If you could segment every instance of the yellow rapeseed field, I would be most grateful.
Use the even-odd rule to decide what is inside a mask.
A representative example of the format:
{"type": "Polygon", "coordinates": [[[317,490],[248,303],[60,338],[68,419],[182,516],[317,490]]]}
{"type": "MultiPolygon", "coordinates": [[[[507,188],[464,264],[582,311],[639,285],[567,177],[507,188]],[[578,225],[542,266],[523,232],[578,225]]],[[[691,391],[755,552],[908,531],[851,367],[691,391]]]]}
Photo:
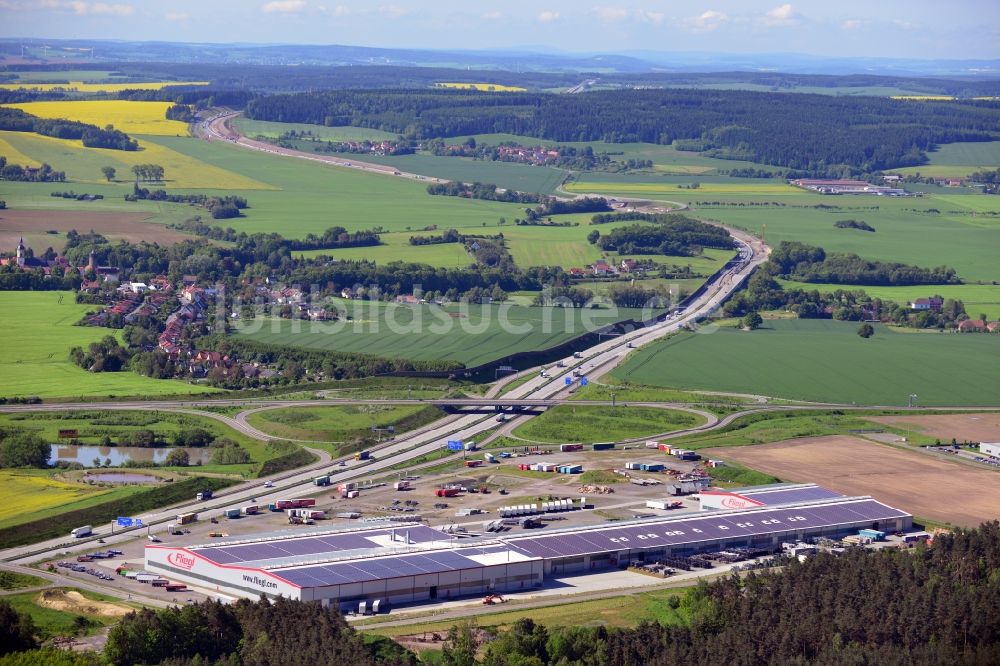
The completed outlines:
{"type": "Polygon", "coordinates": [[[447,88],[483,91],[508,92],[525,92],[526,88],[515,86],[508,86],[500,84],[486,83],[447,82],[442,82],[434,85],[447,88]]]}
{"type": "Polygon", "coordinates": [[[60,482],[50,478],[12,470],[0,471],[0,522],[10,517],[71,503],[92,496],[110,492],[106,489],[96,489],[86,485],[60,482]]]}
{"type": "Polygon", "coordinates": [[[5,135],[11,135],[15,133],[0,132],[0,155],[6,158],[7,163],[22,166],[41,166],[41,162],[23,153],[16,147],[6,140],[5,135]]]}
{"type": "Polygon", "coordinates": [[[126,180],[132,177],[131,167],[138,164],[157,164],[164,167],[168,186],[205,189],[246,190],[272,190],[277,188],[237,173],[212,165],[149,140],[140,140],[140,151],[125,151],[84,147],[80,141],[54,138],[35,134],[0,131],[0,155],[8,149],[20,159],[7,158],[13,163],[39,164],[46,161],[56,169],[65,171],[68,177],[75,182],[105,183],[100,170],[101,166],[112,166],[118,170],[117,179],[126,180]]]}
{"type": "Polygon", "coordinates": [[[78,121],[103,127],[108,124],[128,134],[139,134],[172,136],[188,134],[187,123],[166,119],[165,114],[171,103],[163,102],[108,100],[87,100],[85,101],[46,101],[6,105],[43,118],[59,118],[78,121]]]}
{"type": "Polygon", "coordinates": [[[42,91],[61,90],[88,93],[108,92],[113,93],[125,90],[158,90],[166,86],[181,85],[204,86],[209,82],[154,82],[132,83],[88,83],[80,81],[71,81],[67,83],[16,83],[0,84],[0,90],[21,90],[42,91]]]}

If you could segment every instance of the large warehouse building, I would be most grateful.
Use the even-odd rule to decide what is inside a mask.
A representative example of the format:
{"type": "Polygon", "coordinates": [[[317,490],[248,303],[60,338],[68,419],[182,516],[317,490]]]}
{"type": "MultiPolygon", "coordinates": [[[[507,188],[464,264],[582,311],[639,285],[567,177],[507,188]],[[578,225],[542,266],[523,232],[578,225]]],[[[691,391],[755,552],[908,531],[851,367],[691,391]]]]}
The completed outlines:
{"type": "MultiPolygon", "coordinates": [[[[890,532],[912,527],[912,516],[869,497],[842,497],[828,491],[831,496],[781,502],[779,494],[770,496],[771,503],[739,509],[710,511],[537,532],[522,532],[502,537],[461,539],[420,524],[358,528],[272,535],[190,547],[146,546],[145,567],[149,571],[229,596],[255,598],[262,594],[335,604],[346,610],[366,601],[396,604],[529,589],[543,586],[546,577],[624,566],[635,560],[646,561],[739,547],[779,549],[781,543],[819,536],[839,537],[865,528],[890,532]]],[[[822,493],[797,487],[799,492],[812,496],[822,493]]],[[[785,497],[794,496],[789,487],[785,497]]]]}

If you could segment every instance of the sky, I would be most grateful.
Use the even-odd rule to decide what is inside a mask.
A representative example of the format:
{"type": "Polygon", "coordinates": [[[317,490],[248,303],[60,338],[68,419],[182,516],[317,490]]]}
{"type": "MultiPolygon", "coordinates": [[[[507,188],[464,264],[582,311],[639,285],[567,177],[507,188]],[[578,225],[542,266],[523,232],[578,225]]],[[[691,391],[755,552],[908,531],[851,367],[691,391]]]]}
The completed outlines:
{"type": "Polygon", "coordinates": [[[572,52],[695,51],[729,53],[800,53],[817,55],[946,59],[971,58],[1000,58],[1000,0],[839,0],[835,2],[763,0],[599,0],[591,4],[585,0],[159,0],[0,0],[0,37],[20,37],[264,43],[339,44],[393,48],[466,49],[537,49],[572,52]]]}

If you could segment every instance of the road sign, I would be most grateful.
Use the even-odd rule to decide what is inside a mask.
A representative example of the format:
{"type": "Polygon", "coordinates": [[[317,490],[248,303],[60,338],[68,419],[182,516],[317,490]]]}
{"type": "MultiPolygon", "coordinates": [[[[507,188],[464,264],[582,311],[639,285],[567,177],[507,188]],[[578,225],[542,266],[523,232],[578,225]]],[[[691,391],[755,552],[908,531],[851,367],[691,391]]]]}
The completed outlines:
{"type": "Polygon", "coordinates": [[[580,380],[580,385],[583,386],[587,386],[589,382],[588,381],[586,377],[581,377],[580,380]]]}
{"type": "Polygon", "coordinates": [[[118,517],[116,521],[117,525],[121,527],[143,527],[142,519],[137,518],[125,517],[118,517]]]}
{"type": "Polygon", "coordinates": [[[572,378],[570,377],[565,377],[564,382],[567,386],[572,384],[572,378]]]}
{"type": "Polygon", "coordinates": [[[462,441],[450,440],[447,443],[448,450],[453,451],[462,451],[464,447],[462,441]]]}

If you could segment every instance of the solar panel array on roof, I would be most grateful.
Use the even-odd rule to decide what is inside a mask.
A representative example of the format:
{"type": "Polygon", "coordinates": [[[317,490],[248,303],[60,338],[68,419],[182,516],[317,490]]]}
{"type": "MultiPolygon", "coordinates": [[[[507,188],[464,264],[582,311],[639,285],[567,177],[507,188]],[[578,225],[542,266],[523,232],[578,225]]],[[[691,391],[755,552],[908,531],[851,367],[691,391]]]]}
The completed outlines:
{"type": "Polygon", "coordinates": [[[865,499],[816,505],[764,508],[728,513],[718,513],[666,520],[655,520],[597,529],[583,529],[523,538],[510,537],[508,541],[534,557],[567,557],[628,549],[645,549],[724,539],[738,539],[788,530],[810,529],[862,521],[874,521],[905,517],[910,515],[871,499],[865,499]]]}
{"type": "Polygon", "coordinates": [[[733,491],[739,495],[760,502],[766,505],[774,505],[843,497],[843,495],[834,491],[818,486],[810,485],[804,486],[769,489],[759,489],[744,491],[733,491]]]}
{"type": "Polygon", "coordinates": [[[448,535],[427,526],[415,525],[392,528],[377,528],[369,530],[325,534],[287,538],[279,538],[247,543],[196,548],[191,550],[216,563],[229,565],[233,564],[242,565],[297,556],[322,555],[340,551],[369,549],[387,546],[393,543],[402,547],[407,543],[416,544],[449,539],[448,535]],[[390,541],[394,533],[397,541],[390,541]]]}
{"type": "Polygon", "coordinates": [[[463,555],[463,551],[471,555],[508,550],[504,545],[490,547],[432,551],[422,553],[373,558],[277,570],[272,573],[294,584],[304,587],[320,587],[426,574],[434,574],[472,568],[482,568],[481,564],[463,555]]]}

